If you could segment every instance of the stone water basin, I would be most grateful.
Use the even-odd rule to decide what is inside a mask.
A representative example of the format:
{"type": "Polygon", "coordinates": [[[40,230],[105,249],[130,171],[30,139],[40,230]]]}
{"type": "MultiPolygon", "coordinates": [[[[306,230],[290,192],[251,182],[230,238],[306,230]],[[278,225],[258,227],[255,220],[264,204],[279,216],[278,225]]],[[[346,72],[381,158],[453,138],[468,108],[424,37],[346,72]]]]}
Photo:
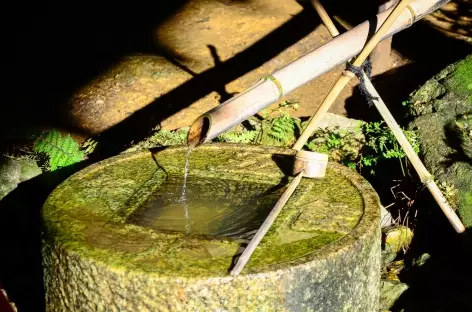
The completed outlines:
{"type": "Polygon", "coordinates": [[[181,200],[185,162],[187,153],[186,147],[170,147],[154,153],[147,151],[122,154],[90,166],[68,178],[51,193],[43,207],[43,261],[47,311],[376,311],[378,307],[380,272],[380,206],[377,194],[363,178],[350,169],[330,162],[324,179],[303,179],[240,275],[232,278],[228,272],[238,254],[264,220],[292,178],[290,174],[294,151],[285,149],[235,144],[207,144],[194,150],[190,155],[185,200],[181,200]]]}

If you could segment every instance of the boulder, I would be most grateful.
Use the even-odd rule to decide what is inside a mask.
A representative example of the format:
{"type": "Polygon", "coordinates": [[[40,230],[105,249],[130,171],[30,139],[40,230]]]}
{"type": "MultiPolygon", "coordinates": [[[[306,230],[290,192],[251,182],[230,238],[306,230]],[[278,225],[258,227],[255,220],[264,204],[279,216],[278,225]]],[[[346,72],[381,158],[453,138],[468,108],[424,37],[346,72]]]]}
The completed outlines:
{"type": "Polygon", "coordinates": [[[18,184],[22,182],[30,179],[42,173],[42,170],[38,166],[34,159],[26,156],[16,158],[4,156],[0,156],[0,200],[16,188],[18,184]]]}
{"type": "Polygon", "coordinates": [[[408,285],[397,281],[383,280],[381,281],[380,300],[380,307],[381,311],[388,310],[392,307],[402,294],[408,289],[408,285]]]}
{"type": "MultiPolygon", "coordinates": [[[[186,147],[171,147],[153,154],[145,151],[122,154],[92,165],[70,177],[51,193],[43,207],[42,249],[47,311],[320,311],[379,311],[380,245],[379,198],[369,183],[354,171],[333,162],[329,162],[325,179],[303,179],[239,275],[231,276],[228,272],[245,241],[220,234],[235,222],[247,225],[264,218],[262,205],[277,201],[284,189],[286,170],[290,170],[294,154],[292,150],[270,147],[219,143],[204,145],[188,154],[186,147]],[[186,184],[188,210],[174,202],[166,207],[158,190],[167,193],[175,177],[182,178],[188,172],[186,184]],[[250,210],[245,202],[257,202],[257,209],[250,215],[232,215],[237,209],[250,210]],[[206,201],[214,203],[219,200],[219,206],[202,206],[192,211],[192,203],[206,201]],[[226,199],[234,202],[233,208],[225,206],[226,199]]],[[[176,183],[178,192],[173,198],[178,199],[183,184],[176,183]]]]}
{"type": "Polygon", "coordinates": [[[414,118],[408,127],[417,131],[424,163],[436,180],[438,180],[444,194],[452,206],[457,209],[459,216],[466,227],[472,227],[472,169],[471,146],[472,136],[471,127],[472,105],[472,54],[468,57],[447,67],[410,95],[410,113],[414,118]]]}
{"type": "MultiPolygon", "coordinates": [[[[329,41],[331,37],[326,28],[320,25],[315,12],[306,11],[297,1],[255,0],[250,2],[228,1],[207,1],[189,2],[180,10],[155,29],[154,34],[156,50],[164,51],[160,56],[148,54],[125,55],[118,63],[76,92],[70,100],[71,112],[71,123],[78,129],[91,135],[96,135],[118,124],[129,117],[146,119],[147,125],[138,122],[136,126],[145,127],[161,126],[165,129],[172,130],[190,125],[199,115],[248,88],[259,80],[329,41]],[[142,115],[132,116],[141,110],[142,115]]],[[[301,103],[299,115],[304,116],[312,114],[341,73],[344,67],[340,65],[327,74],[301,87],[282,99],[301,103]]],[[[344,100],[351,95],[352,90],[346,88],[337,101],[337,107],[343,107],[344,100]]]]}

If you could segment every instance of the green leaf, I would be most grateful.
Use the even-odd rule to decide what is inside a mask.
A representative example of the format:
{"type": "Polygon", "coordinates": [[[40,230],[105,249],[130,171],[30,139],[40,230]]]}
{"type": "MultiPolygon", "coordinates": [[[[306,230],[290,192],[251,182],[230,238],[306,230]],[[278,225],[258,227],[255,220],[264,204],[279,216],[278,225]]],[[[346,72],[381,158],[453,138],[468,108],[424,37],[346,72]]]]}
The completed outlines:
{"type": "Polygon", "coordinates": [[[80,150],[80,146],[69,134],[64,137],[54,129],[53,130],[43,133],[37,140],[34,145],[33,150],[34,152],[47,155],[49,164],[50,171],[53,171],[59,168],[68,166],[83,160],[85,156],[85,152],[80,150]]]}

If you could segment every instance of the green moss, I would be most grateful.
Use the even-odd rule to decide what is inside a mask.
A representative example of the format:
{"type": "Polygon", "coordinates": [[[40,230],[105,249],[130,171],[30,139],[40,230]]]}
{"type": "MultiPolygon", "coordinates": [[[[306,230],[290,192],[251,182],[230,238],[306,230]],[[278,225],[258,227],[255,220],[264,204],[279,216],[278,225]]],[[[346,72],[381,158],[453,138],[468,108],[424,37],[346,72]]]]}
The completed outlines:
{"type": "MultiPolygon", "coordinates": [[[[309,150],[321,153],[325,153],[329,155],[330,160],[340,162],[354,162],[358,159],[360,151],[365,143],[365,137],[361,130],[357,130],[353,132],[342,129],[338,127],[330,127],[322,129],[317,129],[309,139],[306,146],[309,150]]],[[[303,128],[307,123],[302,124],[303,128]]]]}
{"type": "Polygon", "coordinates": [[[313,251],[329,244],[339,239],[344,236],[343,234],[334,232],[318,232],[314,237],[279,245],[267,245],[257,249],[253,254],[250,261],[247,266],[247,268],[250,272],[256,269],[256,271],[262,267],[266,267],[272,264],[279,264],[289,262],[294,259],[303,257],[313,253],[313,251]]]}
{"type": "Polygon", "coordinates": [[[126,150],[126,152],[130,152],[147,149],[155,147],[166,146],[182,145],[186,144],[186,140],[189,128],[190,127],[184,127],[179,129],[170,131],[171,130],[161,129],[159,128],[153,131],[153,132],[149,137],[126,150]]]}
{"type": "Polygon", "coordinates": [[[469,55],[466,59],[460,62],[457,66],[455,70],[452,74],[447,84],[450,90],[458,95],[462,95],[467,97],[471,105],[472,103],[472,55],[469,55]]]}
{"type": "MultiPolygon", "coordinates": [[[[186,152],[184,148],[173,148],[159,152],[152,157],[147,153],[134,154],[128,158],[121,158],[96,165],[73,176],[57,188],[44,205],[43,214],[46,230],[43,238],[51,245],[60,246],[69,252],[111,265],[118,270],[144,271],[153,274],[172,276],[225,276],[242,241],[219,238],[202,235],[164,232],[127,222],[128,217],[141,206],[171,174],[178,175],[183,173],[186,152]]],[[[308,255],[348,234],[357,224],[363,213],[363,199],[356,187],[336,169],[329,167],[324,180],[303,179],[300,184],[264,238],[247,267],[252,273],[269,269],[272,265],[300,261],[308,255]],[[302,231],[293,226],[303,211],[311,211],[314,217],[317,211],[321,217],[305,225],[302,231]],[[328,205],[318,206],[319,200],[326,201],[328,205]]],[[[221,180],[227,179],[250,183],[263,183],[271,187],[280,187],[292,179],[285,180],[284,168],[290,163],[293,152],[285,150],[274,161],[274,154],[264,152],[264,148],[232,148],[229,144],[226,149],[208,145],[191,152],[189,174],[194,176],[215,177],[221,180]]],[[[217,194],[222,190],[209,188],[208,192],[217,194]]]]}
{"type": "Polygon", "coordinates": [[[472,111],[472,54],[464,59],[448,66],[413,93],[410,98],[412,114],[415,118],[408,128],[415,130],[418,135],[424,164],[438,182],[444,194],[452,206],[457,209],[459,215],[466,226],[470,226],[472,222],[472,208],[470,191],[472,187],[472,165],[470,161],[472,157],[472,129],[470,120],[472,111]]]}
{"type": "Polygon", "coordinates": [[[469,191],[461,195],[461,202],[459,210],[459,214],[464,224],[467,228],[472,228],[472,191],[469,191]]]}

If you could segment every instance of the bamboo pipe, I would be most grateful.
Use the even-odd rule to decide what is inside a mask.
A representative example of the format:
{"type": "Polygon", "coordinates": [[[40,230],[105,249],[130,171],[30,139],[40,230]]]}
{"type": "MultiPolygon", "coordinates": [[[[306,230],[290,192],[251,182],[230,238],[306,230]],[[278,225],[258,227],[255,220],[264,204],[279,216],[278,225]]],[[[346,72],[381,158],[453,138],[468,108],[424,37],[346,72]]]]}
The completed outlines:
{"type": "MultiPolygon", "coordinates": [[[[450,206],[435,182],[433,178],[418,156],[405,136],[399,125],[398,125],[367,75],[362,71],[363,77],[367,91],[374,97],[372,100],[377,109],[389,127],[415,169],[421,180],[427,187],[433,196],[443,212],[458,234],[465,232],[465,227],[454,211],[450,206]]],[[[333,36],[338,32],[333,22],[327,14],[319,0],[312,0],[312,2],[317,4],[315,8],[318,13],[325,12],[319,15],[333,36]],[[332,34],[330,29],[336,30],[332,34]]]]}
{"type": "MultiPolygon", "coordinates": [[[[346,75],[344,71],[343,73],[337,81],[315,114],[310,120],[308,124],[293,147],[294,150],[301,150],[315,129],[322,116],[327,112],[341,92],[350,80],[352,76],[346,75]]],[[[391,13],[379,29],[366,44],[360,53],[356,58],[353,63],[354,66],[359,67],[367,58],[376,45],[393,24],[398,17],[399,17],[412,0],[402,0],[399,4],[395,6],[391,13]]]]}
{"type": "MultiPolygon", "coordinates": [[[[282,68],[271,75],[259,81],[248,89],[198,117],[192,125],[187,138],[187,144],[195,146],[209,141],[227,130],[240,123],[299,87],[330,70],[336,66],[342,64],[360,52],[366,41],[369,33],[370,23],[365,21],[354,28],[340,35],[313,51],[282,68]]],[[[384,36],[383,40],[408,27],[451,0],[413,0],[410,4],[409,9],[402,12],[396,21],[384,36]]],[[[393,9],[393,7],[377,15],[377,27],[384,21],[393,9]]]]}

